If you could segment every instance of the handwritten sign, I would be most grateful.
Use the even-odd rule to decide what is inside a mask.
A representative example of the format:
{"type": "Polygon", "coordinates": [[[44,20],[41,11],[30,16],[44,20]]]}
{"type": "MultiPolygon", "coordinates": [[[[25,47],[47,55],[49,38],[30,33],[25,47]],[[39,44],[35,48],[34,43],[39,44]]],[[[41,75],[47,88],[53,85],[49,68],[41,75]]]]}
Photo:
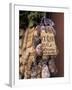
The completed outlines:
{"type": "Polygon", "coordinates": [[[47,33],[44,31],[42,31],[41,34],[42,41],[42,45],[43,55],[57,55],[57,51],[56,47],[54,34],[51,32],[47,32],[47,33]]]}

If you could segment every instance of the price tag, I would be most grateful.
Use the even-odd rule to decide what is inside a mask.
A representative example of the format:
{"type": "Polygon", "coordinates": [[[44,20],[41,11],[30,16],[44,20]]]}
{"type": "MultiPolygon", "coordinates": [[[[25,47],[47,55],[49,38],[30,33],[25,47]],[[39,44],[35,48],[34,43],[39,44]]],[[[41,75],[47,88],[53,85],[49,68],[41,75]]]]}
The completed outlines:
{"type": "Polygon", "coordinates": [[[54,33],[50,32],[41,31],[42,46],[43,54],[44,55],[56,55],[57,53],[56,45],[55,40],[54,33]]]}

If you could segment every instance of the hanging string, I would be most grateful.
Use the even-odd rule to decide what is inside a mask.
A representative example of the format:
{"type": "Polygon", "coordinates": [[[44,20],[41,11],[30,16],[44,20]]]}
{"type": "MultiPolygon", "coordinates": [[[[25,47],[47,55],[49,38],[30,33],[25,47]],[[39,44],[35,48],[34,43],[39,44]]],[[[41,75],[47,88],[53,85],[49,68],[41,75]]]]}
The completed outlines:
{"type": "Polygon", "coordinates": [[[40,25],[41,26],[52,26],[53,28],[54,24],[54,23],[51,19],[47,18],[46,19],[46,15],[45,13],[41,20],[40,25]]]}

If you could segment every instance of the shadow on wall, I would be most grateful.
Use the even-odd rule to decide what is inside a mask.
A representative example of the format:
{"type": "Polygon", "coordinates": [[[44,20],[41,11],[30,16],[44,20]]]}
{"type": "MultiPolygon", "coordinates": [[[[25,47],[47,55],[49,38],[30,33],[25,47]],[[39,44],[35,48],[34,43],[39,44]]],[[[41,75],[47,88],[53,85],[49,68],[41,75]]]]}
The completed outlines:
{"type": "Polygon", "coordinates": [[[56,43],[58,47],[59,51],[59,53],[56,59],[56,65],[58,69],[58,75],[59,77],[63,77],[64,75],[64,13],[51,13],[51,18],[54,22],[55,23],[56,37],[56,43]]]}

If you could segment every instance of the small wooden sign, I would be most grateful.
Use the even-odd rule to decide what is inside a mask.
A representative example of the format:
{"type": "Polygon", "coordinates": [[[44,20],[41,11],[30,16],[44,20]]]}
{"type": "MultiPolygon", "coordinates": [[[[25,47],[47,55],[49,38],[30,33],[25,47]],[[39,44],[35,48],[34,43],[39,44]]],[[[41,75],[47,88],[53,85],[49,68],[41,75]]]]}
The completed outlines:
{"type": "Polygon", "coordinates": [[[56,46],[54,34],[52,32],[48,32],[46,33],[45,31],[41,31],[41,35],[42,43],[43,55],[57,55],[57,51],[56,46]]]}

